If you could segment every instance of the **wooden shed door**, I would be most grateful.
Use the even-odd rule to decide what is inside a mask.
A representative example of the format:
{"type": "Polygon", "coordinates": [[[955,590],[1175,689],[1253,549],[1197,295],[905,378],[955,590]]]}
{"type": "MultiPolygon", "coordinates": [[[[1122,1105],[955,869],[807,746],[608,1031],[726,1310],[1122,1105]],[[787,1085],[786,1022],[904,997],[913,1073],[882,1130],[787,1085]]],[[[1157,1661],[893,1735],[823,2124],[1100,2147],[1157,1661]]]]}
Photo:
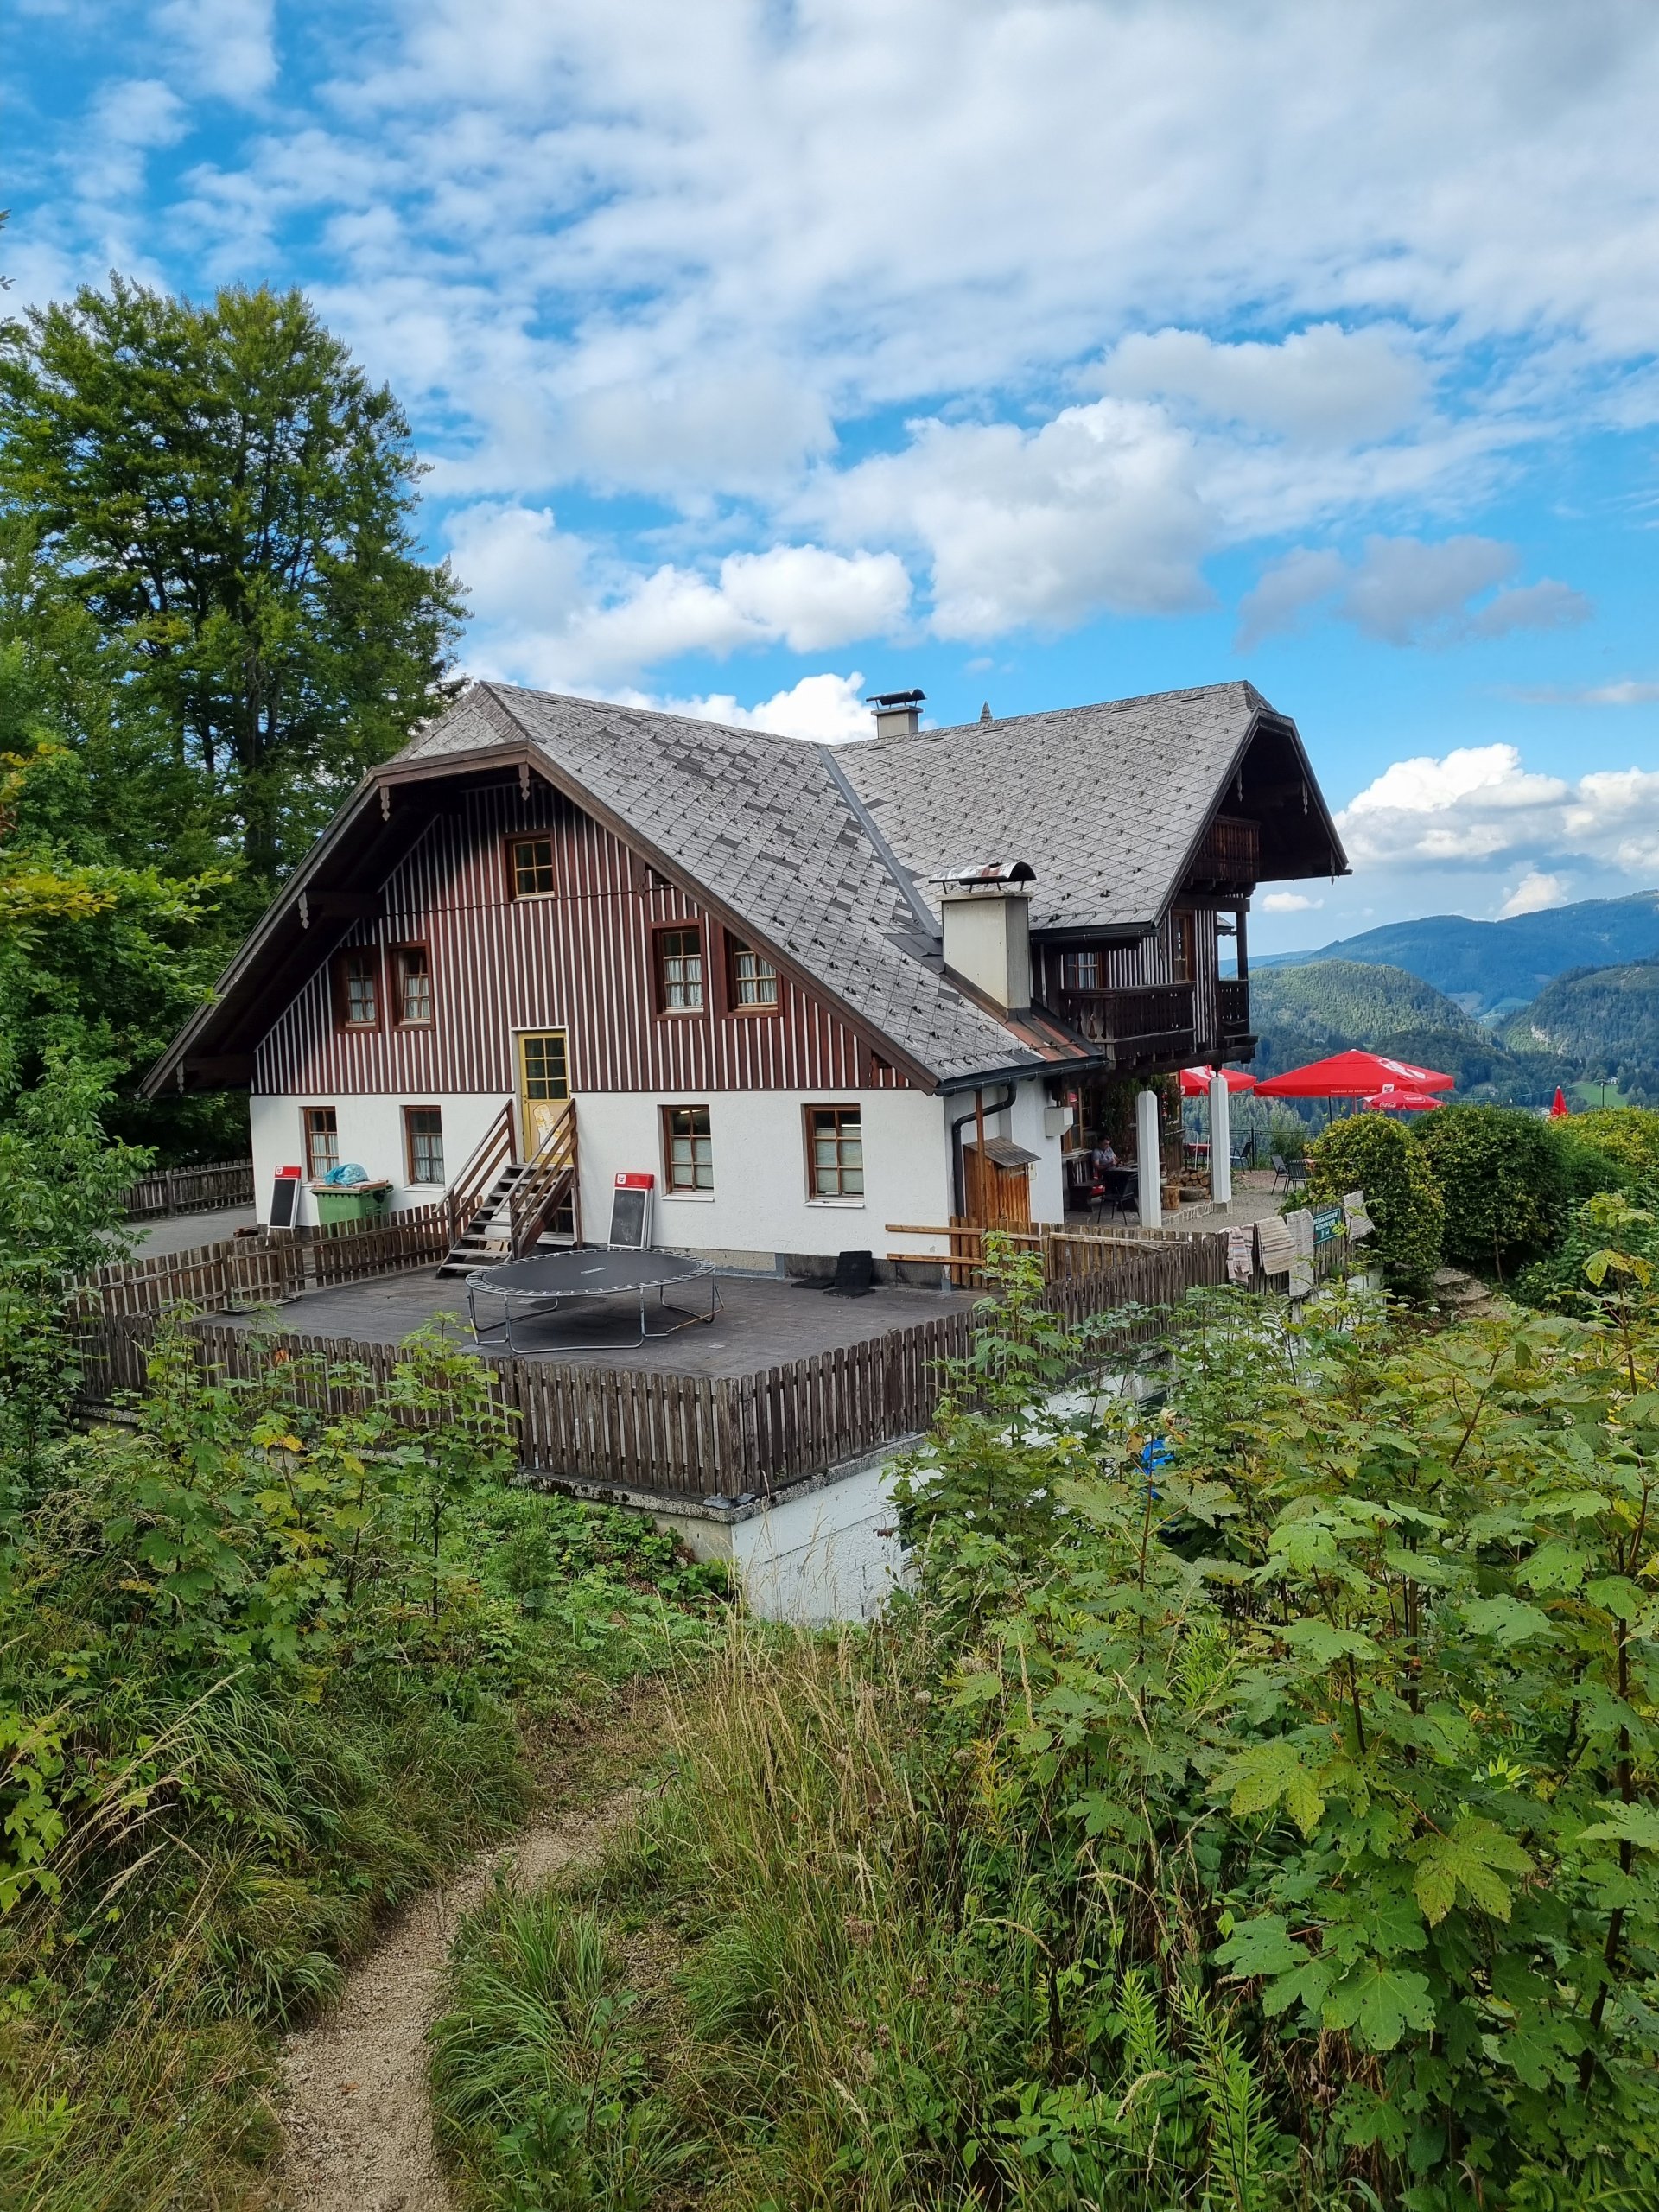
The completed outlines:
{"type": "Polygon", "coordinates": [[[982,1228],[1026,1229],[1030,1224],[1029,1168],[1026,1166],[1006,1167],[982,1156],[978,1147],[970,1141],[963,1146],[964,1191],[969,1222],[982,1228]]]}
{"type": "Polygon", "coordinates": [[[569,1096],[566,1032],[521,1033],[518,1042],[520,1118],[523,1147],[526,1158],[534,1154],[569,1096]]]}

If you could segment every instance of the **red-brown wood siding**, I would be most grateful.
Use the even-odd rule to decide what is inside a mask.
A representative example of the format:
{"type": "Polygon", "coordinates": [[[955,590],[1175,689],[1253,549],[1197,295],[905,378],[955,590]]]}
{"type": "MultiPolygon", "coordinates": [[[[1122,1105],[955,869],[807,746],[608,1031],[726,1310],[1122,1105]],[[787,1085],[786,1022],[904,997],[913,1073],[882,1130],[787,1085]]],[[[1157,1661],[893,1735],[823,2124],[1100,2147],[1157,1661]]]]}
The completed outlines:
{"type": "Polygon", "coordinates": [[[725,957],[719,927],[681,892],[653,880],[645,864],[603,827],[542,784],[523,796],[516,785],[466,793],[430,824],[385,886],[379,918],[354,925],[345,942],[390,947],[414,940],[429,948],[435,1020],[429,1028],[398,1029],[390,1001],[378,1031],[344,1033],[335,1027],[326,960],[278,1018],[259,1047],[254,1089],[262,1094],[434,1096],[450,1093],[508,1095],[515,1089],[512,1033],[518,1029],[566,1029],[572,1088],[579,1092],[637,1091],[696,1096],[728,1090],[846,1090],[909,1087],[902,1072],[880,1067],[849,1024],[786,976],[779,976],[779,1013],[722,1016],[707,1001],[721,997],[715,973],[725,957]],[[702,1014],[658,1017],[651,933],[657,925],[695,922],[704,928],[705,1007],[702,1014]],[[532,832],[552,835],[556,887],[550,896],[509,898],[505,840],[532,832]]]}
{"type": "MultiPolygon", "coordinates": [[[[1100,944],[1094,947],[1099,958],[1100,988],[1129,991],[1183,981],[1176,973],[1175,930],[1173,908],[1155,931],[1132,944],[1100,944]]],[[[1195,903],[1189,908],[1194,923],[1196,1033],[1201,1038],[1219,1036],[1217,985],[1219,978],[1219,910],[1195,903]]],[[[1046,942],[1035,948],[1039,991],[1044,1004],[1058,1007],[1062,997],[1063,949],[1046,942]]]]}

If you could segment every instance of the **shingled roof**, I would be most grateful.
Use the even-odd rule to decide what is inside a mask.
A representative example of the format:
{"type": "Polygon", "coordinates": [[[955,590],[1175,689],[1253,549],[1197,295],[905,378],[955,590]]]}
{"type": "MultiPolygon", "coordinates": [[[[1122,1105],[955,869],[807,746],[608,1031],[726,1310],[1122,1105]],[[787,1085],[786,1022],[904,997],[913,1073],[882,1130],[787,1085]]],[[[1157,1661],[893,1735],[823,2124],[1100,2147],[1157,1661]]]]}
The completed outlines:
{"type": "MultiPolygon", "coordinates": [[[[1027,861],[1035,868],[1033,928],[1143,931],[1154,926],[1185,875],[1191,854],[1265,725],[1301,768],[1316,843],[1328,843],[1332,873],[1345,872],[1345,861],[1294,728],[1249,683],[1232,683],[935,729],[844,747],[838,758],[886,841],[923,886],[941,872],[988,855],[1027,861]]],[[[1282,874],[1325,873],[1300,861],[1282,874]]]]}
{"type": "Polygon", "coordinates": [[[399,753],[391,766],[467,755],[520,734],[579,801],[584,794],[663,857],[672,871],[723,905],[763,942],[822,984],[854,1014],[944,1084],[973,1073],[1041,1068],[1088,1052],[1078,1039],[1075,1052],[1033,1049],[1028,1025],[1006,1026],[944,979],[937,941],[925,936],[899,881],[862,828],[818,747],[767,734],[499,684],[479,684],[399,753]]]}

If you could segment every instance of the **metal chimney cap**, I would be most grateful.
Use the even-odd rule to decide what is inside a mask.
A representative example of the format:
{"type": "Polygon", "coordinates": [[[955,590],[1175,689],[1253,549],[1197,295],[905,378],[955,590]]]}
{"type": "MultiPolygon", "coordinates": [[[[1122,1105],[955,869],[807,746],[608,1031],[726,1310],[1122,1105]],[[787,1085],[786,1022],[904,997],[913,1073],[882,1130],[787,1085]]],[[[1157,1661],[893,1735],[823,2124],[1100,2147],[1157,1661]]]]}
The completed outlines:
{"type": "Polygon", "coordinates": [[[882,708],[893,708],[918,704],[925,702],[926,694],[918,689],[883,695],[868,695],[866,702],[882,708]]]}
{"type": "Polygon", "coordinates": [[[1036,880],[1036,870],[1022,861],[975,863],[942,871],[927,878],[929,881],[946,886],[1025,884],[1036,880]]]}

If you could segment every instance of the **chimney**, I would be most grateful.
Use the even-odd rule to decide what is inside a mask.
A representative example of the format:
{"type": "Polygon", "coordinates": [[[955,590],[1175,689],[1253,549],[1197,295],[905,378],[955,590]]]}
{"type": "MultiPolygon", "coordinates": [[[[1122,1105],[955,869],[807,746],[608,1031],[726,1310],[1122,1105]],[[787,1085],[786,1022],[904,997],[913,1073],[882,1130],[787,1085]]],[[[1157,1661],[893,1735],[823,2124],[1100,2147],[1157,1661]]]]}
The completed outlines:
{"type": "Polygon", "coordinates": [[[919,709],[925,697],[924,690],[914,690],[887,695],[873,695],[866,701],[874,708],[875,734],[878,738],[917,734],[919,726],[919,709]]]}
{"type": "Polygon", "coordinates": [[[1004,1012],[1028,1007],[1033,998],[1028,918],[1034,870],[1023,861],[989,863],[948,872],[931,880],[940,884],[944,964],[1004,1012]]]}

